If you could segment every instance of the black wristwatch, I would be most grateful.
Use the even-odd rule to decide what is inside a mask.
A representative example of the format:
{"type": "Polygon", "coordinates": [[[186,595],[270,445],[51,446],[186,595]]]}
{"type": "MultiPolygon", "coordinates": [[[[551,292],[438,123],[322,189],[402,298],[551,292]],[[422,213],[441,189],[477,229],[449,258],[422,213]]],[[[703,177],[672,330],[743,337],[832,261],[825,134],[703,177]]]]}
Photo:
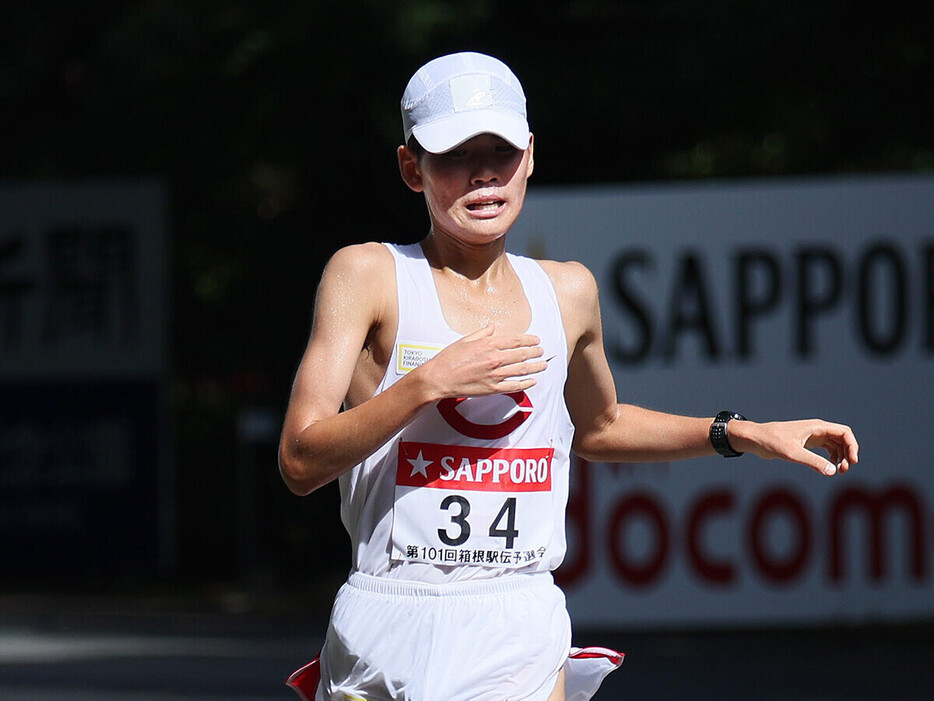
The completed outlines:
{"type": "Polygon", "coordinates": [[[729,411],[721,411],[716,416],[710,428],[709,436],[711,444],[716,452],[724,457],[728,458],[741,456],[743,453],[734,450],[728,441],[727,425],[730,420],[746,420],[746,417],[738,413],[729,411]]]}

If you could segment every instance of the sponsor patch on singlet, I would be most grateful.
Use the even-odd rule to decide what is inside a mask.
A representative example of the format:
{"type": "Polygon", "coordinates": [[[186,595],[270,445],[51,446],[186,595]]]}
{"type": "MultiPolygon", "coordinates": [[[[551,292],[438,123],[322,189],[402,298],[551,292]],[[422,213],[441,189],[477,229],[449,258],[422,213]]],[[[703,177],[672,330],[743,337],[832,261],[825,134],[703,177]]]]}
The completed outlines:
{"type": "Polygon", "coordinates": [[[550,448],[490,448],[401,441],[399,445],[392,538],[392,559],[399,561],[413,561],[447,565],[467,565],[506,568],[522,567],[541,559],[547,548],[553,532],[552,469],[554,450],[550,448]]]}
{"type": "Polygon", "coordinates": [[[434,344],[411,341],[400,341],[397,347],[396,374],[403,375],[415,369],[432,358],[440,352],[442,348],[434,344]]]}

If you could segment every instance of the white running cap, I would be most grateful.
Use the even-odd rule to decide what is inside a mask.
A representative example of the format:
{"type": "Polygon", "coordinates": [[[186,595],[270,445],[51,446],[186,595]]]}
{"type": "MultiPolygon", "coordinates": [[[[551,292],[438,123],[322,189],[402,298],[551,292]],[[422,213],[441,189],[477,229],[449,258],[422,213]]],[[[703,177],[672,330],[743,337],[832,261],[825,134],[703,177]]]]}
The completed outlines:
{"type": "Polygon", "coordinates": [[[405,90],[401,103],[405,140],[414,135],[421,146],[430,153],[443,153],[479,134],[490,133],[498,135],[520,150],[527,149],[531,140],[526,111],[526,99],[520,82],[510,69],[498,59],[479,53],[465,52],[439,57],[422,66],[411,78],[405,90]]]}

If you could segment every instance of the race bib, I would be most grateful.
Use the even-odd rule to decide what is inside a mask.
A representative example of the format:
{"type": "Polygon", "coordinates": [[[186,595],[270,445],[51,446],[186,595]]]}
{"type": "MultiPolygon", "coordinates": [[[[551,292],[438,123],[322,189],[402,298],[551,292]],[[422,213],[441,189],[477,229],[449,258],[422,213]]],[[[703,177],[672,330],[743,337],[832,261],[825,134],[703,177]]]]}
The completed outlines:
{"type": "Polygon", "coordinates": [[[487,448],[414,442],[399,442],[392,538],[392,559],[399,561],[413,561],[447,565],[466,565],[505,568],[522,567],[543,558],[553,532],[552,467],[554,450],[550,448],[487,448]]]}

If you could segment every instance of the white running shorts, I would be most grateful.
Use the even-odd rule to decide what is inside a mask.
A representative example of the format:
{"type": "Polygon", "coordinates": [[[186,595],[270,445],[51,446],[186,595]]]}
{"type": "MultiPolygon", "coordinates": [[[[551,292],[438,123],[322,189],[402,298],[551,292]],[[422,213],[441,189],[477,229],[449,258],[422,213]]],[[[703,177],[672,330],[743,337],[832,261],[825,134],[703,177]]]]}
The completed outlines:
{"type": "Polygon", "coordinates": [[[292,674],[287,683],[306,701],[547,701],[562,668],[566,669],[567,701],[585,701],[594,694],[605,676],[622,664],[622,654],[600,648],[570,649],[570,623],[563,594],[549,573],[511,575],[491,580],[449,583],[438,585],[399,581],[353,573],[336,597],[326,641],[319,658],[292,674]]]}

